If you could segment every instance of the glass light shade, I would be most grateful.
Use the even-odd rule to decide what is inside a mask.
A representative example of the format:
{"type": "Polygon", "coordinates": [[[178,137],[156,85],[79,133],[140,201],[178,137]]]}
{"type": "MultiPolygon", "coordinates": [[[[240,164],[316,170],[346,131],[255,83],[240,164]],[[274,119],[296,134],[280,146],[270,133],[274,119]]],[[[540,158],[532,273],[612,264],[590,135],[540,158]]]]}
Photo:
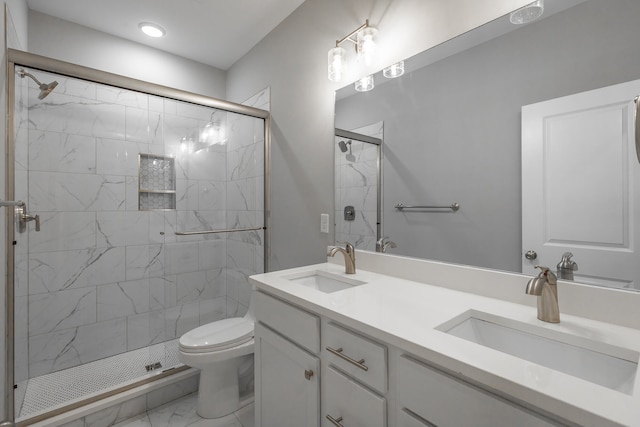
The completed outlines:
{"type": "Polygon", "coordinates": [[[145,34],[151,37],[156,38],[163,37],[166,33],[163,28],[156,24],[145,22],[139,24],[140,30],[145,34]]]}
{"type": "Polygon", "coordinates": [[[377,29],[373,27],[367,27],[357,33],[357,50],[359,59],[363,60],[366,65],[371,65],[375,53],[376,47],[376,43],[377,29]]]}
{"type": "Polygon", "coordinates": [[[355,82],[355,90],[359,92],[366,92],[371,90],[374,89],[374,80],[373,75],[363,77],[355,82]]]}
{"type": "Polygon", "coordinates": [[[341,81],[346,72],[346,50],[343,48],[338,46],[329,50],[328,55],[328,77],[330,81],[338,82],[341,81]]]}
{"type": "Polygon", "coordinates": [[[207,123],[204,128],[200,135],[201,141],[205,144],[209,146],[214,145],[225,145],[227,140],[226,137],[226,132],[224,124],[219,120],[215,120],[207,123]]]}
{"type": "Polygon", "coordinates": [[[533,21],[539,18],[543,14],[544,8],[544,0],[537,0],[511,13],[510,18],[510,22],[517,25],[521,24],[525,24],[533,21]]]}
{"type": "Polygon", "coordinates": [[[390,66],[383,69],[383,73],[384,77],[389,78],[394,78],[402,76],[405,72],[404,61],[400,61],[400,62],[394,64],[390,66]]]}
{"type": "Polygon", "coordinates": [[[192,138],[183,137],[181,140],[181,145],[180,143],[181,151],[184,153],[193,153],[195,150],[195,142],[192,138]]]}

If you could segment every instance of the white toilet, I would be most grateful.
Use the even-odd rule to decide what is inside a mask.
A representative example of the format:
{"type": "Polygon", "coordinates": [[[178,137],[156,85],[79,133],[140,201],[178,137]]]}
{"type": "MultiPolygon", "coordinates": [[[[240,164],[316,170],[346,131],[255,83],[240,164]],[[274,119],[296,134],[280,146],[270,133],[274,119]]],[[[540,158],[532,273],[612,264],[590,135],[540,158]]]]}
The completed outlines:
{"type": "Polygon", "coordinates": [[[252,397],[241,401],[239,383],[240,377],[253,376],[254,326],[252,306],[245,317],[229,318],[203,325],[188,332],[179,338],[179,358],[181,362],[188,366],[200,369],[200,376],[197,407],[197,414],[204,418],[218,418],[231,414],[252,401],[252,397]]]}

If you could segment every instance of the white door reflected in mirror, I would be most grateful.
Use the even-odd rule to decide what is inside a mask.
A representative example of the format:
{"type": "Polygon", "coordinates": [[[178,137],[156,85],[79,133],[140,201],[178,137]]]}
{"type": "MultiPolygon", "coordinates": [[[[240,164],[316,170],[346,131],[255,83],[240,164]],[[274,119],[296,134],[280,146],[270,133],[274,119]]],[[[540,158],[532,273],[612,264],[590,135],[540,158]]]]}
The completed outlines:
{"type": "Polygon", "coordinates": [[[635,111],[633,100],[640,91],[640,80],[620,84],[522,107],[522,223],[528,225],[522,230],[523,252],[534,249],[538,258],[530,260],[525,256],[522,260],[524,273],[533,274],[533,265],[540,264],[555,266],[562,259],[563,253],[571,252],[581,267],[574,274],[574,280],[590,284],[621,288],[640,289],[640,268],[635,247],[640,239],[640,168],[635,155],[634,115],[635,111]]]}

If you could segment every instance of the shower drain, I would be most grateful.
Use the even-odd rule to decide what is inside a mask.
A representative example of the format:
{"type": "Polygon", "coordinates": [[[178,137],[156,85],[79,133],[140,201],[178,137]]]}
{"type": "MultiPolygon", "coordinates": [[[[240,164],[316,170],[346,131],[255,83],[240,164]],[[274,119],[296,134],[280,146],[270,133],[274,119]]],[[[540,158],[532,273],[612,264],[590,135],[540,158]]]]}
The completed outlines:
{"type": "Polygon", "coordinates": [[[162,366],[161,362],[156,362],[151,364],[145,365],[145,368],[148,373],[149,372],[157,369],[162,368],[162,366]]]}

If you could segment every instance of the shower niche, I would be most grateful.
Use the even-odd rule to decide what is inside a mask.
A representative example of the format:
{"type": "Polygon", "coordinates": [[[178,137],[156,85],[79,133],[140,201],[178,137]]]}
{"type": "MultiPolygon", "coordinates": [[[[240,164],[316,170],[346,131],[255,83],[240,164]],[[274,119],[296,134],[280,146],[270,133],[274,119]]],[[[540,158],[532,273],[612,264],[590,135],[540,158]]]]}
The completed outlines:
{"type": "Polygon", "coordinates": [[[143,154],[139,153],[139,189],[138,194],[139,206],[139,210],[176,210],[176,199],[175,158],[156,155],[143,154]]]}

